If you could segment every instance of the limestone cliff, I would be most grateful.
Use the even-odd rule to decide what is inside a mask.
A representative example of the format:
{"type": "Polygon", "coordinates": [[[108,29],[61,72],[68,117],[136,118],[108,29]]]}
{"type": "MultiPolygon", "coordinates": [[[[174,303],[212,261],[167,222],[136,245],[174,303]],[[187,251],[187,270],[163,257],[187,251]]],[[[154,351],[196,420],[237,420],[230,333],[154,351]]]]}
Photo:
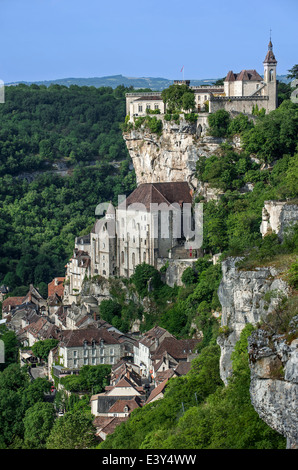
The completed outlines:
{"type": "MultiPolygon", "coordinates": [[[[298,320],[296,316],[292,321],[291,330],[287,335],[277,335],[263,329],[257,329],[249,339],[248,345],[251,373],[251,382],[250,391],[252,404],[259,415],[268,425],[286,437],[288,441],[288,448],[298,448],[298,419],[297,412],[298,390],[298,346],[297,333],[298,320]]],[[[255,326],[260,322],[267,319],[268,315],[275,310],[282,296],[288,296],[290,292],[289,286],[281,277],[279,271],[272,266],[255,268],[254,270],[247,271],[237,268],[236,264],[241,258],[229,258],[222,263],[223,276],[218,291],[219,299],[222,306],[222,312],[221,325],[223,333],[217,338],[221,349],[220,370],[222,379],[226,385],[231,372],[231,354],[243,328],[249,323],[255,326]]]]}
{"type": "Polygon", "coordinates": [[[257,268],[253,271],[246,271],[238,269],[235,265],[241,258],[229,258],[222,263],[222,270],[223,276],[218,290],[218,294],[222,309],[221,325],[224,332],[219,338],[218,342],[221,348],[221,359],[220,364],[222,381],[227,384],[227,380],[231,372],[231,362],[230,357],[236,343],[240,337],[240,333],[247,323],[255,325],[274,309],[278,301],[274,295],[268,302],[263,296],[268,292],[279,292],[285,295],[288,295],[288,286],[282,279],[278,278],[278,271],[273,267],[267,267],[257,268]]]}
{"type": "Polygon", "coordinates": [[[219,149],[219,145],[225,140],[205,135],[200,124],[196,123],[191,123],[181,120],[179,124],[172,122],[163,121],[163,128],[161,136],[154,134],[144,127],[124,133],[124,139],[131,157],[136,174],[137,184],[153,182],[167,182],[188,181],[191,186],[196,190],[198,182],[195,176],[196,168],[196,163],[201,156],[210,156],[219,149]]]}
{"type": "Polygon", "coordinates": [[[298,390],[298,339],[291,339],[291,336],[295,338],[298,328],[298,317],[295,316],[290,326],[292,330],[289,335],[275,335],[262,329],[256,330],[248,340],[251,375],[250,394],[252,403],[259,416],[272,428],[287,438],[287,448],[298,449],[298,416],[297,412],[298,390]]]}

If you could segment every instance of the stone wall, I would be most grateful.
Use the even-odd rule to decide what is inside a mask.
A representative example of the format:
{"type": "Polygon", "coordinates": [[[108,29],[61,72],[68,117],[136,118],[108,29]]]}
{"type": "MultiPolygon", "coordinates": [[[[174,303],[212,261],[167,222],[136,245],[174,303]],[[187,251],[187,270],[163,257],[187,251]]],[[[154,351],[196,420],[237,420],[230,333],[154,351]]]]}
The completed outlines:
{"type": "Polygon", "coordinates": [[[268,112],[269,101],[267,96],[255,96],[251,97],[248,96],[244,97],[211,97],[209,107],[209,112],[214,113],[220,109],[224,109],[229,112],[239,112],[248,114],[252,113],[253,106],[257,105],[259,109],[264,108],[268,112]]]}

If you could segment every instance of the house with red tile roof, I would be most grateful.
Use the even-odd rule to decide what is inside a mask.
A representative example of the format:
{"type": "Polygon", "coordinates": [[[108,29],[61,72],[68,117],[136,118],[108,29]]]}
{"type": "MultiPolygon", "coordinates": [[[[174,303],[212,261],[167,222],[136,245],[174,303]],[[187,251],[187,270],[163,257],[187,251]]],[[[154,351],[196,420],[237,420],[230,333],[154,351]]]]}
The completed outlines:
{"type": "Polygon", "coordinates": [[[55,277],[48,285],[48,296],[49,298],[55,295],[55,294],[62,299],[64,294],[64,285],[65,277],[55,277]]]}
{"type": "Polygon", "coordinates": [[[145,404],[147,404],[151,403],[155,401],[163,398],[165,390],[169,380],[169,378],[167,378],[162,382],[159,385],[153,389],[148,398],[145,404]]]}
{"type": "Polygon", "coordinates": [[[5,299],[2,304],[2,314],[5,319],[5,316],[9,314],[16,306],[21,305],[24,301],[25,297],[9,297],[5,299]]]}

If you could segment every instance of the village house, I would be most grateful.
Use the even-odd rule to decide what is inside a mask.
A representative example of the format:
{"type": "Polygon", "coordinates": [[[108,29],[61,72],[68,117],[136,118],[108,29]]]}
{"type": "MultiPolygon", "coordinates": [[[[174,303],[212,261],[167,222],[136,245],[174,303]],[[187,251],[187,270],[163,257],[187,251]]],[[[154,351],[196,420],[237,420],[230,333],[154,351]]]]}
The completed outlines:
{"type": "Polygon", "coordinates": [[[165,380],[152,390],[145,404],[153,403],[155,401],[163,398],[165,390],[169,380],[167,377],[165,380]]]}
{"type": "Polygon", "coordinates": [[[174,338],[168,331],[158,326],[156,326],[145,333],[134,348],[134,363],[140,367],[140,375],[145,377],[149,377],[153,379],[152,356],[155,351],[165,338],[169,337],[174,338]]]}
{"type": "Polygon", "coordinates": [[[66,266],[67,269],[64,284],[64,303],[71,304],[76,301],[76,296],[80,293],[85,276],[90,276],[90,257],[88,252],[75,248],[72,257],[69,261],[66,266]]]}
{"type": "MultiPolygon", "coordinates": [[[[114,431],[117,426],[128,419],[132,411],[143,406],[147,395],[142,385],[138,385],[129,378],[129,374],[120,377],[115,384],[105,387],[105,392],[98,394],[92,396],[90,401],[91,407],[91,412],[95,417],[93,423],[97,430],[96,434],[101,440],[105,440],[106,436],[114,431]]],[[[120,368],[123,363],[121,360],[121,363],[120,368]]]]}
{"type": "MultiPolygon", "coordinates": [[[[85,365],[116,364],[121,358],[127,354],[127,348],[131,348],[130,339],[113,331],[108,331],[105,327],[92,326],[83,329],[67,330],[61,330],[59,337],[59,350],[57,353],[56,362],[63,367],[72,370],[78,370],[85,365]]],[[[55,363],[55,358],[52,359],[55,363]]]]}

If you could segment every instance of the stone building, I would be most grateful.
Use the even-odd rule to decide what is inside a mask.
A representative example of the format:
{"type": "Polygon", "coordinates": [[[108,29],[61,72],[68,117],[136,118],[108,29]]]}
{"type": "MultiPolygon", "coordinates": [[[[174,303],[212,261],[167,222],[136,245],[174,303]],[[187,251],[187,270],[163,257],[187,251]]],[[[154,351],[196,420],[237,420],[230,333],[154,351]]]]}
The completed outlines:
{"type": "MultiPolygon", "coordinates": [[[[197,87],[189,86],[193,90],[195,95],[196,111],[207,111],[213,113],[220,109],[224,109],[230,112],[239,112],[248,114],[252,114],[252,109],[257,105],[259,109],[264,108],[267,113],[277,108],[277,84],[276,73],[277,61],[273,52],[273,46],[270,38],[266,56],[263,63],[264,73],[263,77],[254,69],[243,70],[238,73],[229,71],[224,81],[224,86],[209,86],[197,87]]],[[[160,114],[165,114],[166,110],[161,97],[161,93],[130,93],[126,94],[126,113],[132,117],[146,115],[146,110],[154,100],[154,106],[159,106],[160,114]]],[[[184,83],[189,85],[189,81],[174,81],[174,84],[184,83]]]]}
{"type": "Polygon", "coordinates": [[[161,92],[154,92],[140,93],[136,92],[134,93],[130,93],[126,95],[126,114],[137,117],[141,116],[145,116],[149,110],[155,111],[159,110],[161,114],[165,114],[165,106],[163,100],[161,96],[161,92]]]}
{"type": "Polygon", "coordinates": [[[59,341],[59,365],[70,370],[79,369],[85,365],[115,364],[121,359],[123,346],[120,341],[104,328],[90,327],[89,328],[72,330],[65,330],[61,331],[59,341]]]}
{"type": "Polygon", "coordinates": [[[90,254],[86,251],[80,250],[75,247],[72,258],[69,261],[66,266],[66,273],[64,285],[64,303],[70,303],[76,302],[77,295],[80,293],[85,276],[90,276],[90,254]]]}
{"type": "Polygon", "coordinates": [[[193,221],[191,209],[192,197],[192,191],[188,183],[184,181],[178,182],[142,183],[125,199],[115,209],[110,203],[104,216],[96,221],[87,242],[87,237],[83,240],[77,239],[73,256],[67,265],[64,293],[64,304],[76,303],[79,294],[80,294],[85,277],[101,276],[107,278],[114,276],[129,277],[133,274],[136,266],[144,262],[157,268],[158,260],[175,256],[179,258],[188,256],[187,244],[193,235],[192,229],[193,221]],[[80,250],[81,243],[86,251],[80,250]]]}

